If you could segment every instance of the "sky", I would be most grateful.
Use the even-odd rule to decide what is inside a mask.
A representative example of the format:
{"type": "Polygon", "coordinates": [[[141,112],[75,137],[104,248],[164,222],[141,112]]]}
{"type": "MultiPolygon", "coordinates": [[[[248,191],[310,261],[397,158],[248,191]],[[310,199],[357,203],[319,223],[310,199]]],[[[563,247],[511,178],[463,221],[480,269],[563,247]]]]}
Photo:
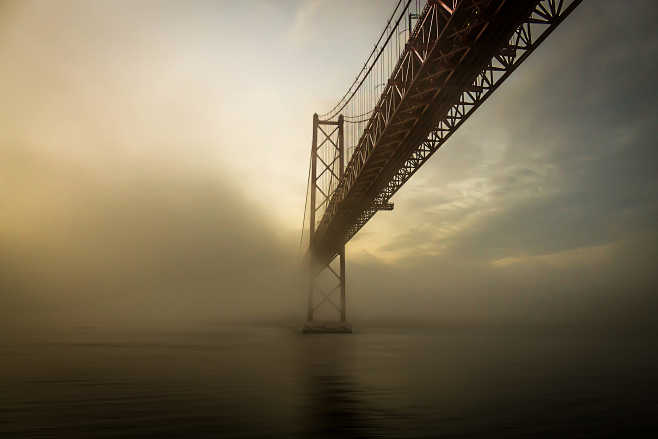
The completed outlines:
{"type": "MultiPolygon", "coordinates": [[[[165,326],[276,319],[303,320],[306,293],[299,272],[299,236],[303,211],[313,112],[325,112],[342,95],[370,51],[395,1],[171,1],[113,2],[0,0],[0,223],[0,317],[13,329],[80,326],[165,326]]],[[[657,304],[658,184],[656,137],[658,95],[652,81],[658,76],[658,8],[649,0],[618,1],[584,2],[529,58],[394,197],[395,211],[378,213],[347,246],[348,315],[356,323],[422,322],[427,325],[568,327],[624,329],[652,325],[657,304]]]]}

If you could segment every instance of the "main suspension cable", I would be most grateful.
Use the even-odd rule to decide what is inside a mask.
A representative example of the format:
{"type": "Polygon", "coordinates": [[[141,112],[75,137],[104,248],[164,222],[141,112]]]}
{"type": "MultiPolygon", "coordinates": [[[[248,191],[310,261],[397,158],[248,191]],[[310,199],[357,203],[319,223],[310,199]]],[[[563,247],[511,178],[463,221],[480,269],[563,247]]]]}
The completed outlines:
{"type": "MultiPolygon", "coordinates": [[[[380,49],[379,45],[382,39],[388,30],[391,23],[403,0],[399,0],[393,12],[387,21],[386,26],[380,35],[374,47],[363,66],[357,75],[355,79],[343,96],[332,109],[319,116],[327,121],[333,118],[348,105],[366,79],[384,50],[393,33],[392,28],[380,49]],[[367,70],[368,64],[376,52],[377,54],[367,70]],[[363,71],[367,72],[362,77],[363,71]],[[359,82],[356,88],[353,87],[359,82]]],[[[394,27],[397,28],[404,14],[401,13],[396,22],[394,27]]],[[[408,0],[403,10],[406,11],[413,0],[408,0]]]]}
{"type": "Polygon", "coordinates": [[[304,211],[301,230],[300,243],[299,247],[302,248],[305,223],[306,214],[307,210],[308,202],[309,187],[311,186],[310,182],[311,176],[312,158],[313,152],[312,154],[312,150],[309,157],[309,162],[308,171],[306,191],[304,211]]]}

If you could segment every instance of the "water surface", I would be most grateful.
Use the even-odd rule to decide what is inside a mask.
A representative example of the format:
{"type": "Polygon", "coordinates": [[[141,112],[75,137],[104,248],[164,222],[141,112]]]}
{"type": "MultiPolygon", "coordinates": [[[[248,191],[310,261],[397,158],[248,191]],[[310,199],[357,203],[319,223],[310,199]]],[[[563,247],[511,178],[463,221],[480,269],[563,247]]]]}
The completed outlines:
{"type": "Polygon", "coordinates": [[[379,437],[384,438],[429,437],[605,437],[657,428],[658,415],[658,354],[648,336],[613,337],[545,332],[531,335],[520,331],[417,330],[362,328],[353,335],[302,335],[290,327],[222,327],[204,331],[107,333],[92,328],[0,344],[0,437],[9,437],[379,437]]]}

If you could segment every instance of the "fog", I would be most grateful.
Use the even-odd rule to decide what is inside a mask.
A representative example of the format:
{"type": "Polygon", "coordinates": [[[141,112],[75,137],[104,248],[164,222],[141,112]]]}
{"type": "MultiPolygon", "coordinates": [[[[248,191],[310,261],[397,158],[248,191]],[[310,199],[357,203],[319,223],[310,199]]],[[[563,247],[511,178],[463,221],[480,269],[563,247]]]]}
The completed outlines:
{"type": "MultiPolygon", "coordinates": [[[[212,324],[270,322],[293,324],[301,322],[304,300],[295,235],[281,237],[256,203],[248,203],[234,184],[201,169],[182,165],[158,166],[106,162],[92,170],[21,148],[4,147],[2,169],[5,190],[2,223],[2,320],[15,328],[27,329],[87,326],[118,328],[148,327],[152,328],[197,327],[212,324]]],[[[476,261],[455,250],[436,256],[407,257],[392,263],[364,257],[347,266],[350,319],[370,324],[417,324],[447,326],[570,326],[622,328],[650,324],[656,303],[654,262],[657,256],[655,236],[638,235],[621,244],[600,246],[596,255],[573,252],[554,258],[537,258],[526,263],[493,266],[484,259],[476,261]]]]}
{"type": "Polygon", "coordinates": [[[257,207],[240,198],[239,190],[219,176],[208,175],[197,169],[155,167],[146,163],[128,168],[120,163],[105,162],[101,168],[90,171],[56,159],[48,160],[23,148],[15,150],[2,167],[6,182],[21,193],[4,193],[5,206],[2,239],[2,320],[34,327],[42,324],[61,325],[107,325],[114,327],[141,325],[189,326],[198,323],[277,317],[298,307],[292,291],[296,255],[276,237],[271,223],[265,220],[257,207]]]}
{"type": "MultiPolygon", "coordinates": [[[[313,41],[327,41],[307,28],[317,4],[287,4],[278,9],[270,2],[254,2],[256,17],[267,17],[260,34],[248,35],[236,46],[236,21],[246,11],[238,5],[224,10],[202,2],[191,8],[74,3],[3,2],[0,6],[0,54],[6,62],[0,72],[0,178],[0,319],[9,339],[36,331],[82,327],[170,329],[242,323],[302,324],[306,295],[298,245],[310,138],[311,114],[340,91],[355,69],[332,65],[328,90],[318,86],[317,64],[335,51],[330,47],[313,50],[313,41]],[[301,62],[311,53],[316,57],[310,65],[301,62]]],[[[379,214],[348,246],[348,318],[356,325],[427,325],[466,328],[559,328],[619,331],[654,327],[657,245],[656,215],[655,91],[645,83],[654,76],[658,40],[652,31],[623,32],[612,3],[598,15],[584,4],[546,46],[546,55],[517,74],[522,78],[499,93],[465,129],[396,198],[395,212],[379,214]],[[567,67],[606,38],[610,26],[618,30],[619,39],[601,54],[567,67]],[[623,50],[630,43],[643,45],[646,58],[629,71],[632,54],[623,50]],[[528,96],[537,81],[550,82],[543,94],[528,96]]],[[[356,45],[367,49],[382,19],[362,9],[351,20],[363,19],[366,30],[356,45]]],[[[655,9],[642,19],[651,23],[655,9]]]]}

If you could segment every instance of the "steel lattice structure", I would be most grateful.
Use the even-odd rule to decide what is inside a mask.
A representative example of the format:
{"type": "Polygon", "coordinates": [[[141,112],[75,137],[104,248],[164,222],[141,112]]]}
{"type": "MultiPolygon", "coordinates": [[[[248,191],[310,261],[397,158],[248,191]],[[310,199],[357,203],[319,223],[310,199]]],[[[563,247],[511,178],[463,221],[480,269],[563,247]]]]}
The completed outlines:
{"type": "MultiPolygon", "coordinates": [[[[345,320],[345,244],[380,210],[392,210],[390,199],[410,178],[583,0],[456,0],[450,1],[430,0],[418,11],[412,12],[408,1],[393,25],[396,11],[387,24],[392,31],[382,45],[378,57],[385,52],[387,45],[399,44],[390,36],[396,34],[403,18],[408,18],[408,34],[404,46],[400,46],[396,62],[387,70],[382,66],[382,74],[369,84],[380,81],[388,73],[386,81],[376,86],[382,88],[375,98],[356,108],[352,100],[360,98],[357,92],[378,65],[372,53],[357,78],[341,101],[321,120],[315,114],[311,158],[311,197],[309,257],[312,278],[340,254],[341,275],[334,273],[341,283],[341,318],[345,320]],[[321,159],[316,135],[322,125],[335,125],[340,133],[332,159],[321,159]],[[344,167],[345,153],[343,136],[345,122],[364,125],[356,132],[355,143],[348,164],[344,167]],[[317,162],[321,162],[324,173],[336,163],[340,163],[338,175],[332,171],[331,183],[322,190],[318,184],[317,162]],[[360,114],[338,115],[349,105],[360,114]],[[315,212],[322,207],[322,219],[316,224],[315,212]],[[318,191],[322,193],[322,202],[317,204],[315,198],[318,191]],[[412,19],[416,20],[412,31],[412,19]]],[[[309,298],[309,320],[313,320],[313,281],[309,298]]]]}

